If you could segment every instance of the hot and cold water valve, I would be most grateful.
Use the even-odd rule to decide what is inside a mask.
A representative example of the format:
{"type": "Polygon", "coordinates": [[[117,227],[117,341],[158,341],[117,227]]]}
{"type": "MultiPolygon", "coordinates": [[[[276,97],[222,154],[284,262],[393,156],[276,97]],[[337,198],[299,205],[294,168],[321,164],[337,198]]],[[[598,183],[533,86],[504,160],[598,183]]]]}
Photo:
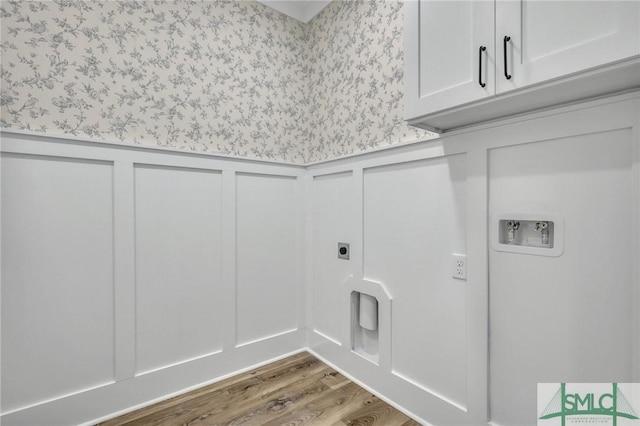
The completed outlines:
{"type": "Polygon", "coordinates": [[[519,228],[520,224],[518,221],[512,220],[507,220],[504,225],[506,228],[507,233],[506,242],[509,244],[515,244],[516,238],[516,232],[519,228]]]}
{"type": "Polygon", "coordinates": [[[551,243],[550,237],[550,233],[549,224],[548,222],[542,221],[543,222],[538,222],[536,223],[536,227],[535,229],[540,231],[541,233],[541,243],[543,246],[548,245],[551,243]]]}
{"type": "Polygon", "coordinates": [[[559,256],[563,250],[563,222],[560,217],[551,215],[541,215],[527,214],[521,215],[513,214],[511,215],[501,215],[493,220],[495,227],[493,233],[493,248],[498,251],[512,252],[548,256],[559,256]]]}
{"type": "Polygon", "coordinates": [[[551,232],[553,228],[553,222],[542,220],[521,220],[510,219],[500,221],[500,227],[504,229],[501,243],[505,244],[526,246],[539,247],[553,247],[553,241],[551,232]]]}

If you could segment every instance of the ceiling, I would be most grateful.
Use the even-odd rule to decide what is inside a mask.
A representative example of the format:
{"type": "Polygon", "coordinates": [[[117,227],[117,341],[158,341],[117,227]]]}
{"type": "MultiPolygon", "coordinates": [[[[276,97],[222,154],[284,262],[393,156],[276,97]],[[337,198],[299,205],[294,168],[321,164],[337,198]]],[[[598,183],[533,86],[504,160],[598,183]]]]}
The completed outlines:
{"type": "Polygon", "coordinates": [[[304,23],[308,23],[312,19],[332,1],[330,0],[256,0],[259,2],[280,12],[296,19],[304,23]]]}

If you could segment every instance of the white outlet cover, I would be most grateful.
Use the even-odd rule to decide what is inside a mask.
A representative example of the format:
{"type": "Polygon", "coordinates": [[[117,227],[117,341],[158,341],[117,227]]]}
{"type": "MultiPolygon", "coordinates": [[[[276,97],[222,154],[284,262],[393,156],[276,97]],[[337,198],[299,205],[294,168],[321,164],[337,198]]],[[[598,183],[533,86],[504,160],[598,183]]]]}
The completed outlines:
{"type": "Polygon", "coordinates": [[[452,253],[452,276],[454,279],[467,280],[467,256],[464,254],[452,253]]]}

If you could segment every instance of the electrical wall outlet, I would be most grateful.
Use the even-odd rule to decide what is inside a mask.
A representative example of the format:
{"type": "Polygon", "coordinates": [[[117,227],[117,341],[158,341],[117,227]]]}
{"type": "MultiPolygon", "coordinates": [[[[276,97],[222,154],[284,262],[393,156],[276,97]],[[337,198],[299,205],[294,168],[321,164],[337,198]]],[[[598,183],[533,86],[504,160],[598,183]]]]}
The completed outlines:
{"type": "Polygon", "coordinates": [[[467,255],[461,254],[453,253],[452,258],[452,274],[453,278],[463,280],[467,280],[467,255]]]}
{"type": "Polygon", "coordinates": [[[338,258],[340,259],[349,260],[350,258],[349,247],[351,246],[347,243],[338,242],[338,258]]]}

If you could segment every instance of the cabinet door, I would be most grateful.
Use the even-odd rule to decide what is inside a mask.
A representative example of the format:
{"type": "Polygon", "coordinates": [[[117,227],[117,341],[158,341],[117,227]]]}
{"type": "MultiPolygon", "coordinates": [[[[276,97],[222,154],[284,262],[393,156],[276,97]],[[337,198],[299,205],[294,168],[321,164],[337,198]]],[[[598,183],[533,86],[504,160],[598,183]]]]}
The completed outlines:
{"type": "Polygon", "coordinates": [[[477,1],[443,1],[422,0],[404,2],[405,24],[405,76],[406,80],[405,103],[405,117],[408,119],[467,103],[494,94],[494,2],[481,0],[477,1]],[[480,53],[480,46],[487,48],[480,53]],[[484,88],[480,83],[480,71],[484,88]],[[483,62],[480,70],[480,58],[483,62]]]}
{"type": "Polygon", "coordinates": [[[610,63],[640,54],[640,1],[579,1],[499,0],[496,4],[496,44],[497,68],[496,81],[498,93],[564,76],[610,63]],[[507,60],[507,70],[504,61],[505,37],[511,37],[506,44],[507,60]],[[512,78],[507,79],[505,73],[512,78]]]}

